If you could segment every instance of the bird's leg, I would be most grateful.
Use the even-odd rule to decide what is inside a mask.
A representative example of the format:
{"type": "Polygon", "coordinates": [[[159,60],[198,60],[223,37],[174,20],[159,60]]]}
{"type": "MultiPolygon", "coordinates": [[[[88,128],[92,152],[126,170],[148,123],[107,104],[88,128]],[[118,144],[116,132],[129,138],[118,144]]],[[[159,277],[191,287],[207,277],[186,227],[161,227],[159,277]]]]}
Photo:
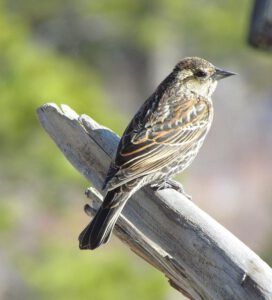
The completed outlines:
{"type": "Polygon", "coordinates": [[[153,191],[157,191],[165,189],[169,189],[170,188],[175,190],[180,193],[181,193],[187,198],[190,200],[192,199],[190,195],[186,194],[182,185],[182,184],[176,181],[170,179],[166,179],[166,180],[155,183],[154,183],[150,185],[153,191]]]}

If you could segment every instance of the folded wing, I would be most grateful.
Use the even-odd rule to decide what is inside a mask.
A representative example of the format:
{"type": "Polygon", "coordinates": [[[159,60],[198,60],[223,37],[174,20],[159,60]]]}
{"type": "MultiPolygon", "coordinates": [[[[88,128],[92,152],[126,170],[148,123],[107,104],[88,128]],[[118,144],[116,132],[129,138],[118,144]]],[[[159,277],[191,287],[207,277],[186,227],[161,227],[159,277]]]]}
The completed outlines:
{"type": "Polygon", "coordinates": [[[114,164],[109,171],[106,181],[106,187],[111,190],[132,180],[152,173],[158,171],[172,163],[180,152],[187,152],[198,143],[202,141],[209,128],[212,114],[209,102],[201,97],[193,96],[179,100],[166,111],[166,106],[163,102],[162,108],[158,105],[155,112],[149,113],[149,117],[136,115],[125,132],[120,142],[114,164]],[[143,119],[144,123],[139,124],[143,119]]]}

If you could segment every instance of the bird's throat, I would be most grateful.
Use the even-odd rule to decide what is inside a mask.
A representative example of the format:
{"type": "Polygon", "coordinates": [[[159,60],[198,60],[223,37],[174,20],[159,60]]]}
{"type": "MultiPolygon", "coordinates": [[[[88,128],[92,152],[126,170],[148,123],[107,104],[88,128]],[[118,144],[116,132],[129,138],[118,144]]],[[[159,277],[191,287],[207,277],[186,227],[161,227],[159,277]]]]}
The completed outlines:
{"type": "Polygon", "coordinates": [[[210,80],[204,81],[206,82],[201,82],[197,80],[190,80],[185,83],[185,89],[190,93],[196,94],[201,96],[205,98],[210,98],[215,90],[217,85],[217,81],[210,80]]]}

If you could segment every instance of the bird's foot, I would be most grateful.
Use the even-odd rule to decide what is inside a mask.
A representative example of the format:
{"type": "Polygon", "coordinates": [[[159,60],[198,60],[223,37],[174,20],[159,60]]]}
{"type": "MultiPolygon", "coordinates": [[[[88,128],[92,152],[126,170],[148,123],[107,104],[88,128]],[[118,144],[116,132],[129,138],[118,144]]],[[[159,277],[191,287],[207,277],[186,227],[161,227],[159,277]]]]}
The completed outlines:
{"type": "Polygon", "coordinates": [[[168,180],[159,183],[155,183],[150,185],[152,190],[155,191],[157,191],[165,189],[173,189],[180,193],[181,193],[187,198],[190,200],[192,200],[192,197],[185,192],[183,187],[182,184],[176,181],[168,179],[168,180]]]}

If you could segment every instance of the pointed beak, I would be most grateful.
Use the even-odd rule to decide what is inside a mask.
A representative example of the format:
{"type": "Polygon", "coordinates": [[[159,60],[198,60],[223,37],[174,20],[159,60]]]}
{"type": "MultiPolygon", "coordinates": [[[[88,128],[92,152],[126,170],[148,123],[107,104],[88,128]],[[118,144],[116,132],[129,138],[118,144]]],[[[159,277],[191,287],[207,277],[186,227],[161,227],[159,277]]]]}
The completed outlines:
{"type": "Polygon", "coordinates": [[[216,69],[216,70],[214,74],[212,76],[213,79],[216,80],[220,80],[227,77],[234,75],[238,75],[235,73],[234,73],[227,71],[217,68],[216,69]]]}

